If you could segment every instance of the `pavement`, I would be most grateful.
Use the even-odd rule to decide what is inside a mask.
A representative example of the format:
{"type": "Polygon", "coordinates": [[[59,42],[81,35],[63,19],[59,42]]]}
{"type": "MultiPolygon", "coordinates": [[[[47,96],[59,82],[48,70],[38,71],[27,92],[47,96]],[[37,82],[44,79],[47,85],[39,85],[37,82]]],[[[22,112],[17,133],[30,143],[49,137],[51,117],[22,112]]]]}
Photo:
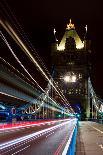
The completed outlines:
{"type": "Polygon", "coordinates": [[[77,138],[76,151],[76,155],[103,155],[103,124],[95,123],[96,122],[85,121],[81,121],[79,122],[78,133],[77,138]]]}

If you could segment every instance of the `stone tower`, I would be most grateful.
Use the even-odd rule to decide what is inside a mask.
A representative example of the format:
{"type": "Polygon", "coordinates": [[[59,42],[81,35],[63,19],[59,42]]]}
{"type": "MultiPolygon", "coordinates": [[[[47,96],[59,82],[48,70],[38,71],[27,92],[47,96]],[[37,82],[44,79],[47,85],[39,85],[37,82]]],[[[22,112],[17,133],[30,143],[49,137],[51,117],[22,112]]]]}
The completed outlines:
{"type": "MultiPolygon", "coordinates": [[[[57,82],[63,93],[69,101],[69,102],[76,112],[82,113],[82,117],[84,118],[89,117],[89,113],[88,92],[88,82],[89,70],[89,66],[90,48],[90,41],[85,40],[87,39],[81,40],[80,38],[76,31],[74,24],[73,25],[70,18],[70,23],[68,24],[63,37],[59,44],[57,43],[53,44],[52,49],[51,55],[52,57],[52,64],[54,65],[54,69],[55,73],[54,76],[54,80],[57,82]]],[[[86,26],[86,30],[87,32],[87,28],[86,26]]]]}

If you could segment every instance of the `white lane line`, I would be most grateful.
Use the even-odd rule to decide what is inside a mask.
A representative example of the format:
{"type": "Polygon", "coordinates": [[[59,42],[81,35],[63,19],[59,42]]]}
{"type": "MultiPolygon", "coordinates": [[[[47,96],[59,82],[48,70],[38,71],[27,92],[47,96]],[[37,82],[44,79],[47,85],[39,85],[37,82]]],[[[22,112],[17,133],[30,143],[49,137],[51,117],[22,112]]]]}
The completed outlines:
{"type": "Polygon", "coordinates": [[[55,130],[55,129],[67,124],[70,122],[74,122],[73,121],[75,122],[75,119],[73,119],[62,123],[58,125],[56,125],[52,127],[45,129],[42,130],[35,133],[30,134],[22,137],[20,138],[14,139],[16,140],[11,140],[11,141],[0,144],[0,150],[3,149],[4,149],[13,145],[24,141],[29,139],[29,141],[31,137],[32,138],[36,136],[39,136],[41,133],[50,132],[53,130],[55,130]]]}
{"type": "Polygon", "coordinates": [[[19,150],[16,152],[15,152],[12,154],[10,155],[14,155],[17,154],[22,151],[28,148],[29,147],[31,146],[29,145],[23,148],[24,149],[19,150]]]}
{"type": "MultiPolygon", "coordinates": [[[[69,139],[66,144],[66,145],[62,153],[62,155],[67,155],[67,152],[70,145],[71,141],[75,128],[77,124],[78,123],[76,123],[70,135],[69,139]]],[[[77,121],[76,120],[76,122],[77,122],[77,121]]]]}
{"type": "Polygon", "coordinates": [[[87,125],[93,128],[102,134],[103,134],[103,131],[102,131],[95,127],[89,124],[87,125]]]}

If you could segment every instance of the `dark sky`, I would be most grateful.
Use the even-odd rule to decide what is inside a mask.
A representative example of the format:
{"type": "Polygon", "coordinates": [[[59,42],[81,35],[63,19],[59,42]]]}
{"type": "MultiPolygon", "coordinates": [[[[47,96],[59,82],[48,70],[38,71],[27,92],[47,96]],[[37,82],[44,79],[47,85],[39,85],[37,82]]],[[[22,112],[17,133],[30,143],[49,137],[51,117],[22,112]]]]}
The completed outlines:
{"type": "Polygon", "coordinates": [[[92,42],[93,62],[93,66],[92,70],[93,74],[92,76],[94,85],[94,89],[95,88],[97,93],[103,97],[103,75],[102,71],[103,61],[103,55],[102,44],[103,40],[102,36],[103,30],[102,4],[102,0],[72,0],[74,1],[68,0],[37,0],[6,0],[7,3],[25,32],[29,37],[33,45],[34,45],[47,66],[48,67],[50,56],[49,58],[50,52],[50,46],[53,41],[53,28],[55,27],[57,32],[56,34],[58,39],[60,40],[65,30],[66,25],[71,17],[79,34],[83,37],[83,31],[86,24],[88,25],[88,37],[92,42]]]}

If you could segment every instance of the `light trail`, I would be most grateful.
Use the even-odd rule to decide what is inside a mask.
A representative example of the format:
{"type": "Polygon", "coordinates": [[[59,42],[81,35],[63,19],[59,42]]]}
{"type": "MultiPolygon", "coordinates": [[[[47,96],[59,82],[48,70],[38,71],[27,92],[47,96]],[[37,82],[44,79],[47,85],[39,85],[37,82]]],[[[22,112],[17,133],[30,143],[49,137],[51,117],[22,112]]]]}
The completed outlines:
{"type": "MultiPolygon", "coordinates": [[[[20,124],[16,124],[16,126],[12,126],[12,123],[11,126],[9,125],[4,126],[6,127],[2,126],[0,126],[4,128],[0,129],[1,133],[2,132],[9,130],[19,129],[24,128],[31,127],[44,125],[49,124],[53,124],[58,122],[62,122],[66,121],[66,119],[64,120],[56,120],[50,121],[36,122],[27,122],[26,124],[24,123],[20,124]],[[8,128],[8,126],[9,126],[9,127],[8,128]]],[[[70,120],[69,118],[68,120],[70,120]]]]}
{"type": "Polygon", "coordinates": [[[0,144],[0,150],[5,149],[12,146],[22,142],[24,142],[28,140],[32,140],[32,138],[36,138],[35,137],[37,138],[40,137],[40,136],[48,133],[58,128],[60,128],[60,127],[65,125],[69,123],[69,122],[73,122],[75,124],[76,123],[76,119],[72,119],[74,120],[69,120],[58,125],[56,125],[52,127],[45,129],[42,130],[32,134],[30,134],[26,136],[20,137],[22,138],[18,138],[14,140],[13,140],[0,144]]]}
{"type": "MultiPolygon", "coordinates": [[[[0,92],[1,94],[7,95],[7,96],[13,97],[13,98],[16,98],[23,101],[28,102],[26,100],[21,99],[14,96],[6,93],[0,92]]],[[[5,63],[14,69],[21,74],[19,71],[17,70],[7,62],[5,60],[1,58],[0,59],[2,59],[5,63]]],[[[56,104],[56,102],[54,100],[51,99],[55,105],[59,108],[60,108],[60,106],[56,104]],[[54,102],[55,102],[55,103],[54,102]]],[[[37,101],[43,95],[42,94],[37,98],[37,101]]],[[[45,92],[45,94],[48,94],[49,88],[48,88],[47,92],[46,91],[44,91],[45,92]]],[[[44,102],[39,105],[42,106],[44,104],[44,102]]],[[[49,96],[46,96],[46,97],[51,98],[49,96]]],[[[39,110],[40,108],[36,109],[39,110]]],[[[22,74],[22,76],[25,76],[22,74]]],[[[34,85],[34,83],[32,83],[34,85]]],[[[55,108],[55,110],[57,109],[55,108]]],[[[29,79],[27,78],[29,80],[29,79]]],[[[33,88],[35,88],[33,87],[33,88]]],[[[16,55],[15,55],[16,56],[16,55]]],[[[31,82],[31,81],[30,81],[31,82]]],[[[33,103],[32,103],[33,104],[33,103]]]]}
{"type": "Polygon", "coordinates": [[[17,61],[25,71],[30,77],[37,85],[48,97],[48,99],[49,97],[51,101],[56,105],[58,106],[56,107],[58,107],[62,110],[64,109],[59,105],[51,98],[50,98],[46,92],[45,93],[45,89],[44,91],[43,89],[37,82],[30,74],[27,70],[23,65],[16,55],[15,54],[10,46],[8,42],[4,36],[0,30],[0,33],[2,38],[5,42],[11,52],[17,61]]]}
{"type": "Polygon", "coordinates": [[[0,94],[14,98],[20,100],[24,102],[27,102],[27,100],[22,99],[12,95],[2,92],[0,92],[0,94]]]}
{"type": "Polygon", "coordinates": [[[31,43],[29,39],[25,33],[23,29],[20,24],[16,18],[14,14],[7,3],[6,4],[6,0],[5,3],[6,5],[4,8],[2,4],[2,6],[5,12],[9,18],[11,22],[12,22],[14,26],[22,37],[23,37],[24,40],[32,51],[36,54],[36,57],[40,62],[50,77],[51,77],[51,76],[45,65],[43,61],[40,57],[31,43]],[[13,17],[13,21],[12,19],[13,17]],[[20,31],[19,29],[20,27],[20,31]],[[6,10],[5,8],[6,7],[6,10]]]}
{"type": "Polygon", "coordinates": [[[29,147],[31,146],[29,145],[25,147],[20,150],[19,149],[16,153],[15,151],[13,154],[10,155],[14,155],[17,154],[22,151],[28,148],[29,147]]]}
{"type": "MultiPolygon", "coordinates": [[[[37,62],[31,54],[28,49],[17,35],[9,24],[5,21],[5,25],[0,19],[1,26],[2,25],[11,36],[21,48],[26,54],[30,59],[37,67],[46,79],[52,86],[62,99],[67,105],[68,105],[66,100],[63,95],[62,97],[61,95],[57,89],[53,84],[46,74],[45,73],[37,62]]],[[[71,107],[72,110],[72,112],[74,112],[72,108],[71,107]]],[[[70,105],[69,106],[72,107],[70,105]]]]}
{"type": "Polygon", "coordinates": [[[70,135],[69,140],[68,140],[64,149],[62,153],[62,155],[67,155],[67,152],[71,142],[75,128],[76,128],[77,122],[76,123],[70,135]]]}
{"type": "MultiPolygon", "coordinates": [[[[35,86],[35,84],[31,81],[29,80],[31,79],[29,79],[23,74],[13,66],[10,64],[5,60],[1,57],[0,56],[0,61],[2,61],[14,70],[19,74],[21,74],[19,75],[26,79],[28,80],[26,81],[30,81],[28,82],[32,83],[32,85],[26,82],[26,83],[30,85],[32,87],[34,88],[32,89],[35,89],[35,87],[32,86],[35,86]]],[[[22,80],[25,82],[23,79],[22,80]]]]}

